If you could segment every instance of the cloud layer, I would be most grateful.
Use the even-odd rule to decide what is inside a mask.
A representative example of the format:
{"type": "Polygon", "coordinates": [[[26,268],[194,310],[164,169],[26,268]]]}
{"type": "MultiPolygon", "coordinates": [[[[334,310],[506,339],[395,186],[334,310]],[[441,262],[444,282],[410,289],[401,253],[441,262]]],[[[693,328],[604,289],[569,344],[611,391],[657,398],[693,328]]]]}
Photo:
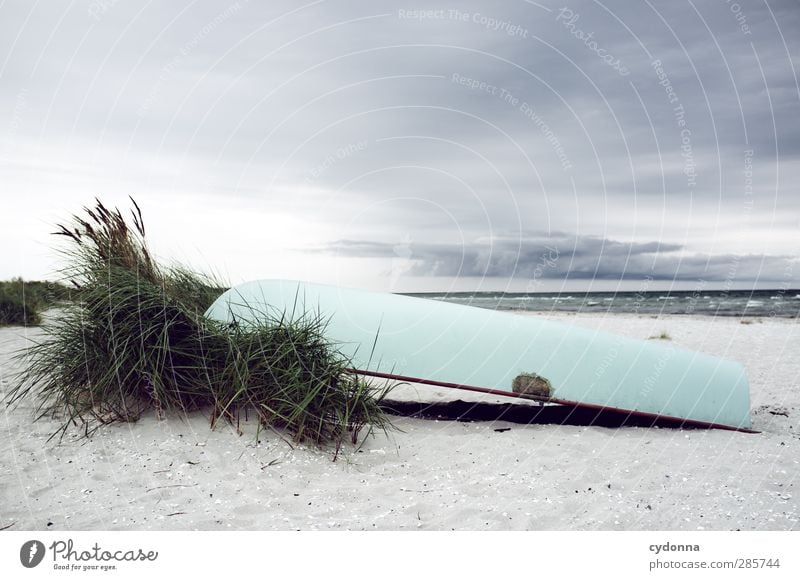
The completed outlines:
{"type": "Polygon", "coordinates": [[[637,3],[614,1],[430,2],[397,6],[397,2],[235,2],[149,3],[85,0],[53,7],[13,0],[0,7],[0,105],[6,113],[0,143],[4,209],[0,216],[0,245],[11,250],[0,261],[0,278],[20,274],[35,278],[50,274],[53,264],[45,251],[51,224],[99,195],[112,203],[134,193],[150,220],[164,254],[206,260],[236,279],[278,275],[385,287],[395,246],[413,239],[413,265],[402,274],[406,290],[424,290],[422,279],[487,276],[501,285],[534,266],[546,242],[558,248],[560,259],[546,276],[626,280],[653,271],[662,279],[699,277],[755,283],[774,278],[800,280],[791,260],[800,256],[800,89],[798,82],[800,7],[795,0],[637,3]],[[292,251],[327,248],[354,259],[330,265],[330,253],[292,251]],[[384,265],[365,269],[357,258],[371,258],[384,265]]]}
{"type": "Polygon", "coordinates": [[[534,285],[540,280],[637,280],[730,282],[740,279],[783,281],[787,274],[800,266],[797,257],[783,256],[685,254],[681,245],[656,242],[626,243],[594,236],[577,236],[556,232],[549,235],[542,233],[530,233],[518,238],[502,237],[489,240],[476,240],[464,245],[403,242],[398,244],[349,240],[338,240],[323,247],[309,250],[334,255],[338,257],[379,258],[394,261],[409,274],[413,276],[518,279],[534,285]]]}

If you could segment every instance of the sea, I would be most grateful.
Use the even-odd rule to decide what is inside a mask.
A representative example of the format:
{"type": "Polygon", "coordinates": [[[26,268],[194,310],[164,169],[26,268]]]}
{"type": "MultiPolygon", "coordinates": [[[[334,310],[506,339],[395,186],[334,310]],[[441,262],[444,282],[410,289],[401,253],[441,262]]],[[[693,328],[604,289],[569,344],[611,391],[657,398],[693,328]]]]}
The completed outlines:
{"type": "Polygon", "coordinates": [[[454,292],[450,293],[411,293],[407,295],[496,310],[546,312],[617,313],[649,315],[691,315],[708,316],[800,318],[800,289],[790,290],[670,291],[563,293],[454,292]]]}

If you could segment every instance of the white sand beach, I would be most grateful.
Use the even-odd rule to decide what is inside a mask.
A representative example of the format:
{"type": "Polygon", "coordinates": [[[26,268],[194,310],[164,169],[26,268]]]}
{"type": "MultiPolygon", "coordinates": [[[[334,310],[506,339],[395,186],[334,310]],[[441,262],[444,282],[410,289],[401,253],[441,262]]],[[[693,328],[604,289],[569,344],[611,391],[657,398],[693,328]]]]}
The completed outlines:
{"type": "MultiPolygon", "coordinates": [[[[224,423],[213,431],[202,414],[158,420],[152,413],[136,423],[102,427],[89,441],[72,432],[60,442],[46,440],[59,424],[53,419],[32,423],[33,401],[2,411],[0,427],[0,527],[12,530],[405,530],[792,530],[800,528],[800,326],[793,320],[755,319],[744,325],[736,318],[547,314],[550,318],[643,339],[666,331],[676,345],[739,361],[745,365],[751,386],[751,405],[755,434],[716,430],[627,427],[620,428],[393,418],[400,431],[370,437],[359,451],[347,448],[334,463],[330,451],[291,445],[275,432],[258,430],[254,421],[241,425],[242,435],[224,423]]],[[[39,329],[0,328],[0,392],[9,391],[17,368],[11,354],[42,333],[39,329]]],[[[430,387],[401,387],[394,396],[429,401],[461,400],[501,402],[499,398],[430,387]]]]}

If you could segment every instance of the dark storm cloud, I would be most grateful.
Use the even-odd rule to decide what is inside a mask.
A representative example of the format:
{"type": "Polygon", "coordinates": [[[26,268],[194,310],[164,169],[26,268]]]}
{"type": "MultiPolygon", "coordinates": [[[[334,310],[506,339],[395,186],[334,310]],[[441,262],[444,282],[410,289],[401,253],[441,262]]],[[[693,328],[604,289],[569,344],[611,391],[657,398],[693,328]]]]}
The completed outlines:
{"type": "Polygon", "coordinates": [[[409,261],[409,274],[420,276],[479,277],[514,279],[566,279],[640,280],[648,277],[655,280],[704,280],[708,282],[723,282],[735,279],[754,280],[784,280],[787,272],[798,267],[798,261],[788,256],[726,255],[682,255],[682,245],[654,242],[626,243],[594,236],[574,236],[561,232],[530,234],[523,237],[473,241],[467,244],[392,243],[351,240],[339,240],[325,246],[305,251],[326,253],[346,258],[381,258],[409,261]]]}

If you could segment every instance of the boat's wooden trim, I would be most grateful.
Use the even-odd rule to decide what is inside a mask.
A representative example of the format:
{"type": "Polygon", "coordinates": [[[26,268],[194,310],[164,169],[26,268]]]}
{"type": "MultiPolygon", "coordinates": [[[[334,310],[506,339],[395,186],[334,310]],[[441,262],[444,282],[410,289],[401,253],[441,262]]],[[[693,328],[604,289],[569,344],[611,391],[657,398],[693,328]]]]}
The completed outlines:
{"type": "Polygon", "coordinates": [[[689,427],[710,428],[735,431],[746,433],[759,433],[759,431],[727,425],[688,419],[672,416],[632,410],[556,398],[548,398],[474,386],[433,380],[429,379],[358,369],[348,369],[353,372],[361,375],[406,382],[410,382],[508,397],[537,400],[539,401],[600,411],[609,411],[627,414],[631,416],[673,422],[679,427],[685,426],[689,427]]]}

